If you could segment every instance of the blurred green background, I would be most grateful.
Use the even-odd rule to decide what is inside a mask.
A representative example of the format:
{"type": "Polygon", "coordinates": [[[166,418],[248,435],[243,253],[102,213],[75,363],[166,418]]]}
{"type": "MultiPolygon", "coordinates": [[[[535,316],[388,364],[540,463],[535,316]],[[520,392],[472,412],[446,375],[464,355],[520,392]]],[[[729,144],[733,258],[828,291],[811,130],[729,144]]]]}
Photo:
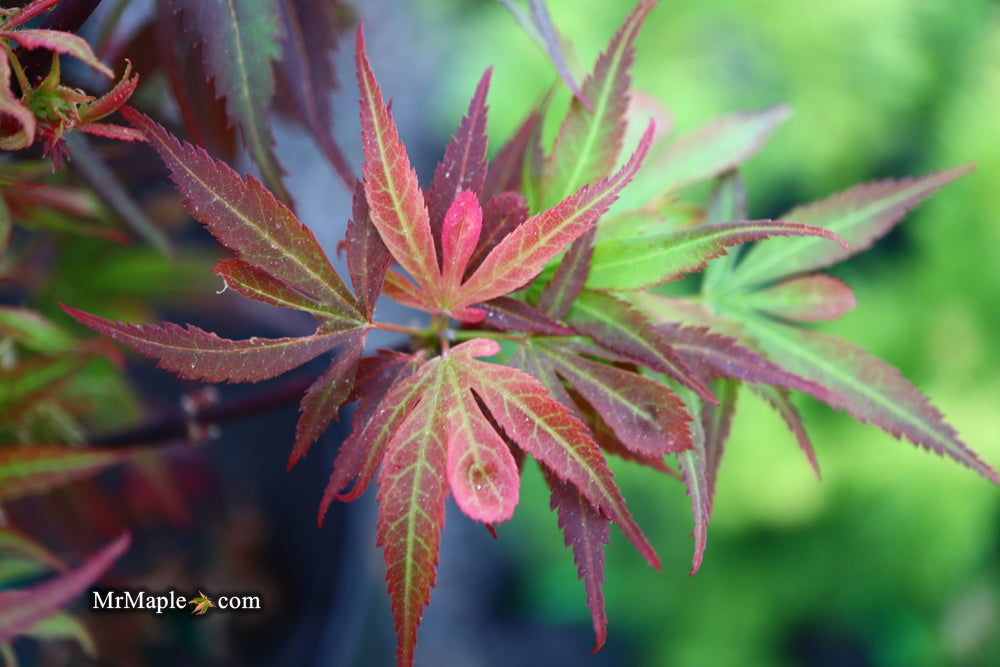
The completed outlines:
{"type": "MultiPolygon", "coordinates": [[[[929,396],[974,449],[995,466],[1000,464],[1000,106],[1000,3],[986,0],[918,1],[674,0],[657,6],[637,42],[635,88],[651,93],[672,111],[675,130],[685,131],[716,115],[788,102],[795,114],[745,170],[752,217],[775,217],[794,204],[822,197],[865,180],[922,173],[975,161],[978,170],[936,195],[879,245],[835,271],[855,289],[860,304],[852,313],[821,328],[855,341],[897,367],[929,396]]],[[[623,464],[615,469],[635,515],[665,559],[664,572],[650,571],[617,533],[608,551],[607,585],[610,644],[628,643],[637,664],[691,666],[748,665],[1000,666],[1000,492],[976,474],[803,398],[800,403],[819,456],[824,479],[817,483],[784,424],[753,395],[743,393],[722,469],[705,562],[699,574],[689,580],[691,512],[681,484],[623,464]]],[[[437,11],[445,95],[425,100],[441,138],[451,133],[484,67],[495,66],[490,102],[491,149],[496,150],[555,77],[546,57],[496,2],[441,0],[427,3],[437,11]]],[[[532,511],[548,503],[537,469],[529,469],[518,513],[499,545],[530,564],[528,578],[516,584],[520,610],[547,622],[589,624],[583,593],[552,513],[532,511]]],[[[634,3],[602,0],[549,0],[553,19],[586,71],[634,3]]],[[[577,646],[566,664],[586,664],[586,646],[577,646]]]]}

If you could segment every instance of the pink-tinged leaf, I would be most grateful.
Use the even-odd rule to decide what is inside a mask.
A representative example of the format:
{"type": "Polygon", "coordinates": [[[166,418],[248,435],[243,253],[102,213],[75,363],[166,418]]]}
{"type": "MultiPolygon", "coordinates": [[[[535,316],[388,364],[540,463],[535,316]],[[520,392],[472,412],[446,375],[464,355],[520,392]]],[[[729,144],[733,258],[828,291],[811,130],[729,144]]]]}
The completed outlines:
{"type": "MultiPolygon", "coordinates": [[[[705,447],[705,436],[700,420],[696,420],[692,423],[693,441],[693,448],[678,454],[678,462],[692,507],[694,522],[694,539],[695,543],[691,570],[688,576],[694,576],[700,568],[707,543],[707,529],[711,514],[712,504],[708,479],[708,464],[705,447]]],[[[691,409],[696,412],[698,407],[696,398],[692,398],[691,409]]]]}
{"type": "Polygon", "coordinates": [[[158,367],[173,371],[183,378],[211,382],[255,382],[271,378],[291,370],[332,349],[352,335],[357,328],[337,328],[330,324],[323,324],[312,335],[293,338],[266,339],[257,337],[241,340],[226,339],[191,325],[184,327],[171,323],[160,325],[113,322],[63,305],[65,311],[84,325],[131,347],[141,354],[158,360],[158,367]]]}
{"type": "Polygon", "coordinates": [[[615,201],[622,188],[628,184],[648,152],[653,129],[650,125],[632,156],[616,174],[595,184],[586,186],[556,206],[530,218],[500,241],[463,286],[461,302],[465,304],[488,300],[518,290],[535,278],[547,262],[564,249],[567,245],[587,232],[615,201]]]}
{"type": "Polygon", "coordinates": [[[486,312],[483,323],[502,331],[515,331],[555,336],[573,335],[574,331],[564,326],[522,301],[509,297],[499,297],[484,303],[477,304],[477,308],[486,312]]]}
{"type": "Polygon", "coordinates": [[[543,345],[539,346],[554,365],[556,372],[567,380],[587,401],[612,429],[620,441],[633,451],[651,456],[661,456],[691,448],[690,416],[686,412],[682,401],[667,387],[652,379],[603,363],[592,361],[573,353],[568,353],[555,345],[543,345]]]}
{"type": "Polygon", "coordinates": [[[357,37],[356,61],[358,82],[361,98],[362,143],[365,160],[363,167],[365,190],[372,220],[390,253],[418,284],[428,290],[439,290],[440,272],[428,213],[417,179],[390,113],[385,104],[365,51],[363,27],[359,27],[357,37]]]}
{"type": "Polygon", "coordinates": [[[509,448],[483,414],[470,392],[463,388],[458,388],[457,404],[453,406],[449,420],[449,432],[447,462],[448,481],[457,505],[469,518],[489,524],[510,519],[519,501],[519,478],[518,469],[509,448]]]}
{"type": "Polygon", "coordinates": [[[738,343],[735,339],[715,333],[704,327],[684,327],[674,324],[667,324],[656,327],[670,344],[685,360],[690,368],[708,379],[724,378],[756,382],[783,387],[810,394],[823,401],[829,402],[836,399],[835,392],[822,383],[808,380],[785,370],[758,353],[738,343]]]}
{"type": "MultiPolygon", "coordinates": [[[[425,366],[417,367],[415,358],[410,362],[399,364],[397,375],[390,373],[386,381],[391,383],[374,410],[365,409],[364,413],[355,417],[352,434],[342,443],[320,505],[319,518],[320,523],[334,499],[352,501],[361,496],[367,488],[383,458],[388,443],[425,392],[429,390],[431,380],[425,366]],[[339,495],[355,479],[354,485],[348,494],[339,495]]],[[[370,405],[376,402],[366,398],[361,407],[366,408],[365,401],[370,405]]]]}
{"type": "Polygon", "coordinates": [[[205,73],[213,79],[217,96],[225,98],[227,115],[231,123],[239,126],[243,140],[261,171],[264,180],[281,201],[288,203],[290,198],[282,183],[282,171],[273,152],[273,141],[268,115],[275,88],[274,64],[281,56],[281,27],[276,0],[170,0],[174,8],[182,12],[186,31],[201,46],[205,73]]]}
{"type": "Polygon", "coordinates": [[[852,309],[856,303],[854,294],[850,287],[840,280],[825,274],[814,274],[786,280],[768,288],[741,296],[740,303],[741,307],[750,307],[774,316],[786,319],[810,322],[836,319],[852,309]]]}
{"type": "Polygon", "coordinates": [[[48,549],[31,537],[9,526],[0,526],[0,553],[12,553],[19,554],[32,560],[41,563],[54,570],[65,571],[66,567],[65,563],[48,549]]]}
{"type": "Polygon", "coordinates": [[[16,128],[12,130],[8,129],[5,122],[5,133],[0,138],[0,149],[7,150],[20,150],[30,145],[34,141],[36,125],[34,115],[11,90],[11,69],[7,53],[0,50],[0,114],[6,116],[14,121],[16,128]]]}
{"type": "Polygon", "coordinates": [[[125,460],[132,452],[121,449],[104,449],[55,445],[33,445],[29,446],[13,446],[0,448],[0,501],[6,501],[47,492],[51,489],[93,474],[125,460]]]}
{"type": "Polygon", "coordinates": [[[334,308],[344,319],[356,322],[363,319],[355,299],[334,269],[311,231],[251,175],[243,178],[221,161],[215,160],[199,148],[178,140],[146,116],[125,107],[121,110],[130,122],[144,133],[168,168],[189,212],[199,221],[224,245],[238,253],[245,259],[306,294],[334,308]]]}
{"type": "Polygon", "coordinates": [[[442,264],[442,281],[450,289],[457,289],[466,271],[467,264],[478,243],[482,227],[483,214],[475,193],[470,190],[465,190],[454,199],[444,216],[441,232],[442,264]]]}
{"type": "Polygon", "coordinates": [[[539,111],[532,111],[527,117],[517,131],[499,151],[488,167],[482,194],[485,201],[506,192],[514,192],[520,189],[526,155],[530,141],[541,121],[543,114],[539,111]]]}
{"type": "Polygon", "coordinates": [[[361,306],[368,317],[372,317],[378,297],[381,292],[391,257],[371,220],[363,185],[359,180],[355,187],[352,206],[352,217],[347,224],[346,247],[347,263],[350,277],[361,306]]]}
{"type": "Polygon", "coordinates": [[[659,568],[659,559],[632,517],[598,446],[590,436],[585,426],[562,404],[550,396],[546,388],[530,375],[515,369],[469,359],[463,369],[464,380],[484,402],[495,420],[510,438],[564,480],[572,482],[592,504],[619,525],[641,554],[655,567],[659,568]]]}
{"type": "Polygon", "coordinates": [[[63,0],[33,0],[21,8],[4,22],[0,26],[3,30],[8,30],[24,23],[52,7],[63,0]]]}
{"type": "MultiPolygon", "coordinates": [[[[735,114],[716,119],[676,140],[655,164],[650,164],[645,173],[654,179],[661,190],[681,188],[686,185],[715,177],[738,167],[760,150],[773,131],[791,115],[789,107],[783,104],[760,111],[735,114]]],[[[797,222],[799,218],[786,218],[797,222]]]]}
{"type": "Polygon", "coordinates": [[[760,241],[777,236],[812,236],[837,242],[846,248],[846,242],[830,231],[820,227],[780,221],[761,220],[699,225],[695,227],[673,231],[651,238],[634,237],[610,238],[597,244],[587,282],[587,288],[606,290],[632,290],[643,289],[681,278],[685,274],[705,268],[708,260],[728,254],[725,248],[753,241],[760,241]]]}
{"type": "Polygon", "coordinates": [[[386,271],[383,288],[384,294],[402,305],[437,314],[441,310],[431,302],[432,297],[415,285],[402,275],[390,269],[386,271]]]}
{"type": "Polygon", "coordinates": [[[122,535],[70,572],[27,588],[0,591],[0,642],[6,642],[28,631],[38,623],[66,606],[96,582],[127,549],[130,542],[130,535],[124,532],[122,535]]]}
{"type": "MultiPolygon", "coordinates": [[[[461,193],[469,190],[477,197],[482,193],[487,167],[486,155],[487,143],[486,129],[487,119],[487,109],[486,100],[492,68],[486,70],[477,87],[466,114],[461,120],[458,129],[446,148],[444,156],[435,169],[434,178],[427,192],[427,200],[431,226],[439,251],[442,243],[442,224],[450,207],[461,193]]],[[[444,257],[443,250],[438,259],[444,257]]]]}
{"type": "Polygon", "coordinates": [[[249,298],[276,306],[301,310],[312,313],[321,319],[331,315],[336,316],[329,308],[296,290],[289,285],[243,259],[230,258],[222,260],[214,267],[213,273],[223,278],[226,286],[249,298]]]}
{"type": "Polygon", "coordinates": [[[324,373],[309,387],[301,403],[301,412],[296,429],[296,438],[288,464],[288,470],[306,453],[311,445],[325,432],[331,421],[338,419],[338,410],[350,394],[354,384],[360,358],[364,350],[366,331],[362,331],[348,340],[324,373]]]}
{"type": "Polygon", "coordinates": [[[311,133],[327,160],[349,189],[356,179],[348,162],[332,136],[332,116],[329,99],[338,84],[330,56],[336,49],[341,31],[333,14],[336,10],[334,3],[325,2],[317,3],[307,0],[279,0],[283,31],[282,56],[276,71],[281,90],[276,100],[280,108],[298,116],[311,133]]]}
{"type": "Polygon", "coordinates": [[[995,483],[1000,484],[1000,475],[962,442],[953,428],[946,423],[941,413],[910,383],[894,368],[855,345],[831,336],[756,318],[747,318],[743,323],[748,333],[754,337],[766,354],[785,370],[827,387],[836,394],[826,400],[832,407],[845,410],[860,422],[871,422],[898,438],[905,438],[918,446],[950,457],[983,475],[995,483]]]}
{"type": "Polygon", "coordinates": [[[596,235],[596,227],[593,227],[572,244],[562,259],[552,278],[544,287],[539,297],[538,306],[541,311],[554,318],[559,319],[563,318],[584,288],[592,263],[594,239],[596,235]]]}
{"type": "Polygon", "coordinates": [[[77,125],[74,129],[93,135],[120,141],[133,142],[131,143],[147,141],[145,135],[141,132],[133,128],[104,123],[95,123],[77,125]]]}
{"type": "MultiPolygon", "coordinates": [[[[402,667],[412,666],[418,626],[435,581],[441,530],[444,524],[446,499],[448,494],[447,461],[448,413],[451,406],[445,404],[443,392],[428,391],[400,426],[388,444],[379,478],[377,499],[379,506],[376,535],[377,545],[382,547],[387,569],[386,577],[397,636],[397,664],[402,667]]],[[[442,382],[437,372],[430,372],[435,384],[442,382]]],[[[435,366],[440,373],[441,363],[430,362],[428,366],[435,366]]]]}
{"type": "Polygon", "coordinates": [[[562,123],[547,165],[543,189],[543,204],[549,206],[561,201],[586,184],[593,183],[609,175],[613,170],[622,148],[631,81],[629,70],[634,59],[634,41],[646,16],[655,5],[656,0],[645,0],[636,6],[596,62],[593,73],[584,81],[583,94],[591,104],[585,106],[578,100],[573,101],[562,123]]]}
{"type": "Polygon", "coordinates": [[[812,444],[805,430],[801,415],[790,399],[786,389],[758,383],[748,383],[749,389],[762,398],[776,410],[791,431],[817,477],[821,477],[818,461],[812,444]]]}
{"type": "Polygon", "coordinates": [[[84,62],[94,69],[110,78],[114,77],[113,71],[102,63],[94,54],[86,40],[74,34],[58,30],[40,29],[20,29],[22,30],[0,32],[0,38],[12,39],[28,49],[42,48],[59,54],[70,55],[84,62]]]}
{"type": "Polygon", "coordinates": [[[607,623],[602,586],[604,582],[604,568],[605,564],[604,547],[610,542],[610,522],[596,510],[572,485],[561,480],[553,473],[544,468],[546,481],[551,491],[550,507],[557,512],[558,524],[564,535],[564,542],[572,551],[579,578],[584,584],[587,604],[591,614],[596,640],[594,653],[604,645],[607,635],[607,623]]]}
{"type": "Polygon", "coordinates": [[[700,417],[704,439],[704,453],[706,465],[707,498],[711,509],[714,500],[717,477],[718,472],[725,449],[725,445],[730,435],[732,419],[735,412],[738,384],[734,382],[724,382],[716,392],[720,402],[718,406],[702,402],[700,417]]]}
{"type": "Polygon", "coordinates": [[[523,196],[515,192],[503,192],[491,198],[483,208],[483,220],[481,234],[475,250],[470,258],[466,272],[466,277],[472,274],[481,264],[484,259],[496,246],[499,242],[523,223],[528,218],[528,209],[527,204],[523,196]]]}
{"type": "Polygon", "coordinates": [[[603,346],[657,371],[664,373],[712,403],[718,403],[711,392],[688,365],[662,333],[640,312],[622,300],[608,294],[586,291],[578,298],[567,316],[567,322],[576,329],[588,335],[603,346]]]}
{"type": "Polygon", "coordinates": [[[79,110],[80,120],[85,123],[92,123],[116,111],[122,107],[136,89],[139,79],[138,74],[132,74],[132,66],[130,61],[126,60],[126,69],[118,83],[107,93],[94,101],[81,106],[79,110]]]}
{"type": "Polygon", "coordinates": [[[857,186],[823,200],[797,207],[784,215],[783,219],[824,227],[844,238],[850,246],[838,248],[814,238],[792,239],[779,239],[752,249],[738,265],[733,275],[733,283],[749,286],[830,266],[869,248],[903,219],[907,212],[944,185],[971,171],[973,167],[969,165],[914,178],[881,181],[857,186]]]}

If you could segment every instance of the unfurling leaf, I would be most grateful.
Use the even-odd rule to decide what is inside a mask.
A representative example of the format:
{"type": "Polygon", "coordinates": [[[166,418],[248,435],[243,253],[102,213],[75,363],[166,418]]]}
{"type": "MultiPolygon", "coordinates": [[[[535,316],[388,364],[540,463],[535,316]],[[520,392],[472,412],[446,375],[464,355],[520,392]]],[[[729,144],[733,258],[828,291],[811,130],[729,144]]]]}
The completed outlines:
{"type": "Polygon", "coordinates": [[[186,30],[201,47],[205,72],[213,79],[217,95],[226,99],[226,111],[230,121],[239,125],[244,142],[261,171],[264,180],[281,201],[289,204],[290,198],[282,183],[282,172],[273,151],[273,144],[268,115],[275,88],[274,63],[281,55],[281,26],[276,0],[170,0],[173,6],[182,13],[186,30]]]}
{"type": "Polygon", "coordinates": [[[52,615],[69,603],[97,581],[128,548],[130,537],[128,533],[124,533],[74,570],[27,588],[0,591],[0,642],[5,642],[31,629],[35,624],[52,615]]]}
{"type": "Polygon", "coordinates": [[[530,218],[501,240],[461,288],[459,303],[469,304],[488,300],[520,289],[536,277],[546,263],[572,242],[587,232],[608,209],[640,166],[648,151],[653,128],[650,124],[631,158],[616,174],[593,185],[586,186],[559,204],[530,218]]]}
{"type": "Polygon", "coordinates": [[[970,171],[972,167],[966,166],[914,178],[881,181],[857,186],[823,200],[794,208],[781,217],[787,220],[823,227],[845,239],[849,245],[840,249],[817,238],[777,239],[752,249],[735,269],[731,283],[745,286],[750,286],[827,267],[869,248],[903,219],[906,213],[939,188],[970,171]]]}
{"type": "Polygon", "coordinates": [[[725,248],[753,241],[760,241],[778,236],[809,236],[836,241],[846,248],[846,243],[832,232],[822,228],[790,222],[763,220],[700,225],[692,228],[674,231],[655,237],[612,238],[597,244],[594,250],[594,258],[587,281],[587,288],[603,290],[634,290],[650,287],[680,278],[685,274],[705,268],[708,260],[727,254],[725,248]]]}

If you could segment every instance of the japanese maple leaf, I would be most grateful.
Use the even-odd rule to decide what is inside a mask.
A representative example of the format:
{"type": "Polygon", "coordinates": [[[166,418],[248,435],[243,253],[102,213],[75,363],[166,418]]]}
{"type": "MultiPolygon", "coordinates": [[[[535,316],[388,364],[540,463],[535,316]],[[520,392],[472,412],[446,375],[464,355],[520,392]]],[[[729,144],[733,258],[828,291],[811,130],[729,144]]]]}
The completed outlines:
{"type": "Polygon", "coordinates": [[[187,605],[196,605],[191,615],[204,615],[208,609],[216,606],[212,600],[202,592],[199,589],[199,596],[188,601],[187,605]]]}

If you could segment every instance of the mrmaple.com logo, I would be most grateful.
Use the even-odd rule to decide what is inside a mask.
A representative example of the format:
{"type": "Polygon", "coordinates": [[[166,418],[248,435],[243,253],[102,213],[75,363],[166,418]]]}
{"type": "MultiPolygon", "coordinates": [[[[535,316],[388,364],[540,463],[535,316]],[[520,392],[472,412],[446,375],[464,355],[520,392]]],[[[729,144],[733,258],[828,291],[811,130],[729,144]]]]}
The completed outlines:
{"type": "Polygon", "coordinates": [[[183,610],[191,606],[191,614],[202,615],[212,608],[229,611],[258,611],[262,609],[260,595],[244,594],[218,595],[213,598],[199,590],[196,596],[189,598],[173,590],[155,594],[147,591],[93,590],[91,594],[91,609],[97,611],[150,611],[158,615],[168,610],[183,610]]]}

